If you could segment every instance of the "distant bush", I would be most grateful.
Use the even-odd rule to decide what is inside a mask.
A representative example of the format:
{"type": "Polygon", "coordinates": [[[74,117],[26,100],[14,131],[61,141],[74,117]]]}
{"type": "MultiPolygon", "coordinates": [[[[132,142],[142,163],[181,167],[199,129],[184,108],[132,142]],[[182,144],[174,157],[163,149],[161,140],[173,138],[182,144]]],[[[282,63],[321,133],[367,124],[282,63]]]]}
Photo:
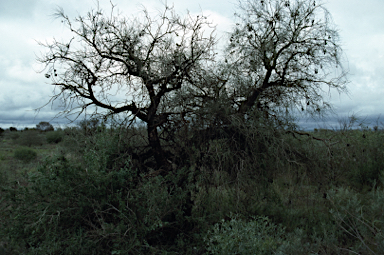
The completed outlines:
{"type": "Polygon", "coordinates": [[[40,123],[36,125],[36,128],[37,130],[46,132],[49,131],[54,131],[54,127],[48,122],[45,122],[44,121],[40,122],[40,123]]]}
{"type": "Polygon", "coordinates": [[[2,128],[0,128],[0,137],[2,135],[5,130],[2,128]]]}
{"type": "Polygon", "coordinates": [[[64,136],[64,132],[62,131],[51,131],[46,134],[46,138],[47,142],[51,144],[56,143],[56,144],[62,141],[64,136]]]}
{"type": "Polygon", "coordinates": [[[18,130],[16,129],[18,128],[13,127],[10,127],[9,130],[13,132],[18,130]]]}
{"type": "Polygon", "coordinates": [[[30,131],[25,131],[21,133],[20,137],[17,139],[17,143],[23,146],[29,146],[27,147],[36,146],[40,146],[44,144],[44,141],[42,136],[36,131],[28,130],[30,131]]]}
{"type": "Polygon", "coordinates": [[[22,161],[26,163],[31,161],[37,158],[37,154],[34,150],[27,148],[18,148],[20,149],[16,149],[14,153],[14,158],[15,158],[22,161]]]}

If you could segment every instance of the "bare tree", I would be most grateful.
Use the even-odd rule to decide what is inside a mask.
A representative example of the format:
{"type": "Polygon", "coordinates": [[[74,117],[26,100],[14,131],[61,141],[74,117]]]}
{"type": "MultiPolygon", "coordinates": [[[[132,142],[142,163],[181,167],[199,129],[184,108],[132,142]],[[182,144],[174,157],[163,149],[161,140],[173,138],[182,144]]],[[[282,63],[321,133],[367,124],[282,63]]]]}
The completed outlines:
{"type": "Polygon", "coordinates": [[[326,8],[314,0],[247,0],[238,2],[240,11],[236,16],[239,20],[230,36],[230,42],[227,49],[228,55],[226,61],[231,67],[233,74],[229,82],[231,96],[236,103],[237,112],[243,114],[255,107],[270,115],[282,108],[287,109],[295,107],[300,110],[315,113],[330,106],[324,98],[325,89],[333,88],[341,92],[346,91],[346,73],[341,64],[342,53],[339,42],[338,33],[326,8]]]}
{"type": "Polygon", "coordinates": [[[42,44],[50,51],[38,60],[45,65],[47,71],[46,76],[56,88],[52,101],[63,100],[65,108],[64,113],[70,113],[77,109],[79,114],[88,108],[95,111],[104,115],[123,113],[130,113],[132,120],[137,118],[146,123],[148,135],[149,146],[159,168],[169,169],[170,165],[166,159],[165,153],[160,143],[158,127],[167,122],[174,115],[181,115],[180,110],[176,107],[160,107],[161,103],[170,95],[184,86],[185,82],[196,67],[213,58],[212,50],[215,43],[214,33],[206,33],[205,29],[213,31],[211,25],[203,15],[192,17],[189,13],[183,18],[176,14],[172,8],[165,6],[165,10],[152,18],[146,9],[142,19],[137,18],[132,20],[124,18],[115,11],[114,5],[108,15],[99,8],[91,11],[85,16],[80,16],[72,20],[60,9],[56,15],[69,29],[73,36],[72,40],[64,43],[55,40],[51,43],[42,44]]]}

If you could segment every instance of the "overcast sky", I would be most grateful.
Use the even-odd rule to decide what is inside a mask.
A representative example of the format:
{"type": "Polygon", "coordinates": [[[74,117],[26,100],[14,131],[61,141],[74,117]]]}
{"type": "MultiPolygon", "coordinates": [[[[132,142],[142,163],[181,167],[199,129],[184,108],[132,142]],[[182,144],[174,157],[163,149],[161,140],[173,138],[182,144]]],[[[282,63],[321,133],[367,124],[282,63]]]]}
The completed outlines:
{"type": "MultiPolygon", "coordinates": [[[[22,128],[26,126],[32,127],[41,121],[49,121],[53,124],[66,124],[60,119],[51,119],[59,112],[59,108],[53,108],[49,105],[41,109],[38,113],[33,110],[46,104],[50,98],[53,89],[49,84],[43,73],[37,73],[41,68],[35,58],[45,51],[37,42],[49,41],[53,38],[59,39],[68,38],[68,31],[59,20],[54,19],[52,15],[59,6],[72,18],[79,14],[83,15],[95,6],[96,0],[0,0],[0,53],[0,127],[7,128],[11,126],[22,128]]],[[[382,113],[384,92],[384,0],[328,0],[324,5],[330,12],[338,28],[345,56],[348,61],[345,65],[349,72],[350,83],[348,85],[349,95],[332,94],[331,102],[340,118],[353,114],[363,118],[375,119],[382,113]]],[[[237,0],[200,0],[192,1],[176,0],[167,2],[173,4],[178,13],[185,13],[187,9],[192,13],[202,12],[207,15],[218,25],[217,30],[219,35],[226,31],[230,31],[236,6],[237,0]]],[[[162,5],[160,1],[113,0],[117,7],[125,15],[135,15],[142,9],[141,4],[151,9],[161,9],[162,5]]],[[[109,8],[109,0],[100,0],[100,5],[109,8]]]]}

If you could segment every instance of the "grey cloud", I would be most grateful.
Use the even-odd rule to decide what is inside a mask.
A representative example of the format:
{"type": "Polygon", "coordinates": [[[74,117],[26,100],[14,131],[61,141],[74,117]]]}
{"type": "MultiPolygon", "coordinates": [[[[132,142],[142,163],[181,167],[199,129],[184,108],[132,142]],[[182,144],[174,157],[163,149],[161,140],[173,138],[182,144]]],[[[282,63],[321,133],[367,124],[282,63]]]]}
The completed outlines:
{"type": "Polygon", "coordinates": [[[35,9],[37,4],[37,0],[15,0],[11,1],[3,0],[1,1],[0,2],[0,18],[1,20],[6,19],[31,19],[31,17],[33,17],[35,9]]]}
{"type": "MultiPolygon", "coordinates": [[[[5,40],[0,41],[0,88],[2,92],[0,96],[0,127],[5,123],[28,123],[35,124],[42,120],[48,121],[59,112],[59,103],[44,108],[37,114],[32,110],[45,104],[52,94],[52,87],[47,84],[43,74],[36,74],[32,68],[35,63],[35,52],[38,56],[40,51],[45,51],[34,40],[45,41],[54,37],[60,40],[67,37],[67,30],[58,20],[54,20],[52,15],[57,7],[62,7],[67,14],[73,18],[79,14],[84,15],[91,9],[96,7],[94,0],[0,0],[0,33],[5,40]]],[[[347,116],[353,113],[363,117],[373,118],[379,115],[383,109],[384,87],[384,50],[380,38],[384,36],[383,23],[384,25],[384,16],[381,12],[384,8],[384,1],[380,0],[337,0],[325,2],[325,6],[329,9],[340,31],[342,45],[349,62],[350,76],[351,83],[349,85],[350,97],[333,93],[330,100],[339,116],[347,116]]],[[[235,9],[236,1],[217,0],[190,2],[176,0],[174,5],[178,13],[184,13],[188,8],[193,14],[202,11],[210,11],[221,15],[227,18],[231,18],[235,9]]],[[[139,1],[112,0],[124,15],[132,15],[140,12],[140,3],[151,9],[162,10],[161,2],[155,0],[139,1]]],[[[110,8],[109,0],[100,0],[101,8],[110,8]]],[[[337,117],[329,117],[328,123],[337,123],[337,117]]],[[[316,126],[316,121],[310,120],[306,124],[316,126]]],[[[64,119],[56,120],[61,123],[64,119]]],[[[321,124],[326,122],[317,121],[321,124]]]]}

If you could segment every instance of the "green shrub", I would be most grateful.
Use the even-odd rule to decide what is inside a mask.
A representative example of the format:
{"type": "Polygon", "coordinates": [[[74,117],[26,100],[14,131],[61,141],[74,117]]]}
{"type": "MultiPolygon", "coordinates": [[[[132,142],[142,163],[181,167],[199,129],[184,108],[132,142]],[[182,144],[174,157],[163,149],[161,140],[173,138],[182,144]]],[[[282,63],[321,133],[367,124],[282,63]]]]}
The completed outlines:
{"type": "Polygon", "coordinates": [[[41,134],[37,131],[29,130],[30,131],[26,131],[22,132],[20,136],[16,141],[19,145],[31,147],[32,146],[40,146],[44,144],[44,140],[41,134]]]}
{"type": "Polygon", "coordinates": [[[7,200],[10,209],[0,213],[2,218],[7,218],[5,226],[0,227],[0,235],[8,236],[15,245],[11,249],[17,253],[40,254],[153,254],[176,247],[174,251],[178,251],[177,245],[186,247],[189,242],[183,241],[185,229],[189,229],[187,222],[192,220],[184,215],[184,206],[187,200],[189,189],[186,185],[184,190],[176,184],[185,178],[185,170],[181,169],[173,174],[163,177],[159,175],[145,179],[127,160],[122,168],[105,168],[109,165],[108,154],[114,152],[110,147],[116,145],[112,142],[108,144],[106,139],[99,142],[101,147],[85,148],[89,153],[83,158],[84,162],[72,161],[61,156],[54,158],[50,158],[36,171],[29,175],[28,187],[17,187],[8,192],[7,200]]]}
{"type": "Polygon", "coordinates": [[[274,224],[268,217],[264,216],[253,217],[250,221],[243,220],[237,215],[231,217],[231,221],[225,221],[215,224],[208,233],[205,238],[208,254],[256,254],[260,255],[267,254],[293,254],[292,251],[298,251],[305,252],[305,247],[301,245],[301,236],[302,234],[300,230],[296,231],[293,236],[286,233],[283,226],[274,224]]]}
{"type": "Polygon", "coordinates": [[[40,131],[45,131],[43,132],[50,131],[54,131],[54,127],[48,122],[45,122],[44,121],[40,122],[40,123],[36,125],[36,129],[40,131]]]}
{"type": "Polygon", "coordinates": [[[16,149],[14,153],[14,158],[15,158],[24,162],[29,162],[36,159],[37,158],[37,154],[34,150],[27,148],[18,148],[20,149],[16,149]]]}
{"type": "MultiPolygon", "coordinates": [[[[358,254],[381,254],[384,249],[384,192],[382,189],[376,188],[366,194],[360,194],[348,189],[341,188],[337,190],[332,189],[329,193],[329,198],[333,205],[333,208],[330,212],[340,230],[344,232],[348,238],[350,245],[347,246],[351,253],[358,254]]],[[[339,240],[340,243],[346,243],[345,240],[339,240]]]]}
{"type": "Polygon", "coordinates": [[[64,135],[63,131],[51,131],[46,134],[46,138],[47,142],[51,144],[55,143],[56,144],[62,141],[64,136],[64,135]]]}

